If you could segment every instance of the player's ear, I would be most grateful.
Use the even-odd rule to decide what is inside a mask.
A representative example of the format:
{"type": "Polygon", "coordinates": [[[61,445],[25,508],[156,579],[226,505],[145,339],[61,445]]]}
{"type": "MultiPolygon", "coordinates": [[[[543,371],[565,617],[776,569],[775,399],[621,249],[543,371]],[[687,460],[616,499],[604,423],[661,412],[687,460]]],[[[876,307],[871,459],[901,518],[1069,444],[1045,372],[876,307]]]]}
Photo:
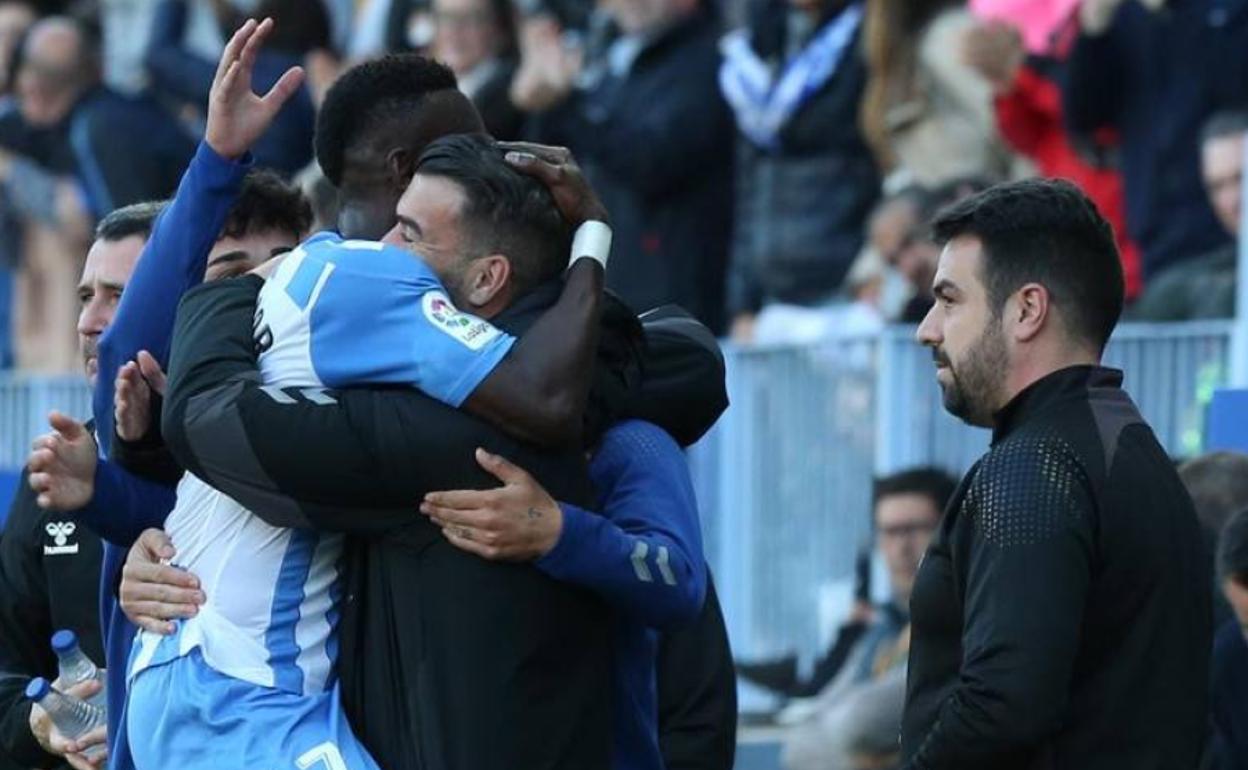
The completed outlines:
{"type": "Polygon", "coordinates": [[[510,260],[504,255],[492,254],[475,260],[470,268],[467,297],[471,305],[476,308],[487,306],[503,295],[510,282],[511,276],[510,260]]]}
{"type": "Polygon", "coordinates": [[[405,190],[413,179],[417,155],[408,148],[397,147],[392,149],[387,153],[385,161],[386,169],[392,183],[397,189],[405,190]]]}

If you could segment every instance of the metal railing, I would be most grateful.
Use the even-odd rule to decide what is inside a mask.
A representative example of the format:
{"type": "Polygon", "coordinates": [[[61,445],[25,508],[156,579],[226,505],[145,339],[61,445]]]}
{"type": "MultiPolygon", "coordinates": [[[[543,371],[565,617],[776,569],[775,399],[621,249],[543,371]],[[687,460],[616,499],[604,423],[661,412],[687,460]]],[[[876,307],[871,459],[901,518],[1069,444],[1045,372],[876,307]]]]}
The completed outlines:
{"type": "MultiPolygon", "coordinates": [[[[930,353],[913,342],[913,329],[894,327],[873,338],[835,340],[815,347],[727,350],[731,408],[719,424],[690,454],[704,522],[708,557],[715,573],[735,650],[740,657],[761,658],[794,650],[809,661],[827,642],[849,599],[856,551],[868,541],[872,475],[930,463],[960,474],[988,447],[988,431],[968,427],[944,412],[930,353]]],[[[1106,352],[1105,364],[1125,370],[1125,385],[1169,452],[1179,458],[1201,451],[1206,407],[1213,390],[1226,382],[1231,321],[1161,325],[1127,324],[1120,327],[1106,352]]]]}
{"type": "MultiPolygon", "coordinates": [[[[872,476],[919,464],[938,464],[956,473],[964,471],[988,446],[987,432],[963,425],[943,411],[930,354],[913,342],[913,329],[896,327],[877,336],[834,340],[814,347],[726,350],[731,408],[707,437],[689,453],[702,511],[707,555],[716,575],[734,647],[743,657],[758,657],[793,650],[809,659],[825,644],[848,599],[856,553],[868,540],[872,476]]],[[[1122,325],[1110,344],[1105,361],[1126,371],[1126,385],[1168,450],[1177,457],[1201,450],[1205,406],[1214,388],[1226,382],[1231,322],[1164,325],[1122,325]]],[[[54,408],[82,417],[90,413],[90,397],[81,377],[54,378],[0,377],[0,468],[17,468],[25,461],[32,437],[46,430],[46,413],[54,408]]]]}

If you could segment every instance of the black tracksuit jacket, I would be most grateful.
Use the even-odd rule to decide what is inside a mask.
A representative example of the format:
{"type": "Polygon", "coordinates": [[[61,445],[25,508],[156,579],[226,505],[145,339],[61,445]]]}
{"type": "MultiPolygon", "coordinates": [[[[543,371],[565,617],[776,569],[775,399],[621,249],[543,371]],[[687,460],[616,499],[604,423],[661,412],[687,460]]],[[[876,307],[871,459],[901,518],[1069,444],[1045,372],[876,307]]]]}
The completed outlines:
{"type": "Polygon", "coordinates": [[[1095,367],[1072,367],[1054,372],[1023,391],[998,415],[991,450],[971,469],[948,508],[921,564],[911,598],[913,633],[901,740],[907,770],[1041,770],[1189,770],[1197,765],[1207,732],[1211,623],[1209,568],[1193,506],[1168,457],[1121,386],[1121,372],[1095,367]]]}

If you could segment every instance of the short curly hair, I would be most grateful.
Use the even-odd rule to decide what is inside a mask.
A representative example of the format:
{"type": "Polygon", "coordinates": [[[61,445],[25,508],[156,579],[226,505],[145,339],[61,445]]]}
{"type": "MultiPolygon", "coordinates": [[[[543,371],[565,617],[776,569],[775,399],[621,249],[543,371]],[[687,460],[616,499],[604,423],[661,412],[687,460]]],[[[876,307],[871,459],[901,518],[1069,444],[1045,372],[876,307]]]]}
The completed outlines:
{"type": "Polygon", "coordinates": [[[346,155],[372,129],[408,114],[430,93],[457,89],[457,81],[452,71],[443,64],[415,54],[391,54],[357,65],[343,74],[328,91],[317,119],[315,149],[317,160],[325,176],[336,186],[341,185],[346,155]]]}
{"type": "Polygon", "coordinates": [[[279,232],[292,234],[297,240],[303,237],[311,226],[313,219],[310,203],[300,188],[288,182],[277,173],[268,169],[259,168],[249,171],[243,181],[237,199],[227,214],[219,237],[241,238],[249,234],[279,232]]]}

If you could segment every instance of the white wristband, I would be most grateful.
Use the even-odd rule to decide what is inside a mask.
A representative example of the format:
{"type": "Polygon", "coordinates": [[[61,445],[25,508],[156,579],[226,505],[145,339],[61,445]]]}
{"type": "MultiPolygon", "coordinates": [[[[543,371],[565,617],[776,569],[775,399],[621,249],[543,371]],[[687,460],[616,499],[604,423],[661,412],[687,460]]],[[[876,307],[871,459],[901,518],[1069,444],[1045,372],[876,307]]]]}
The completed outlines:
{"type": "Polygon", "coordinates": [[[578,259],[587,258],[597,261],[606,270],[612,241],[612,230],[606,223],[590,219],[579,226],[574,236],[569,264],[569,269],[578,259]]]}

